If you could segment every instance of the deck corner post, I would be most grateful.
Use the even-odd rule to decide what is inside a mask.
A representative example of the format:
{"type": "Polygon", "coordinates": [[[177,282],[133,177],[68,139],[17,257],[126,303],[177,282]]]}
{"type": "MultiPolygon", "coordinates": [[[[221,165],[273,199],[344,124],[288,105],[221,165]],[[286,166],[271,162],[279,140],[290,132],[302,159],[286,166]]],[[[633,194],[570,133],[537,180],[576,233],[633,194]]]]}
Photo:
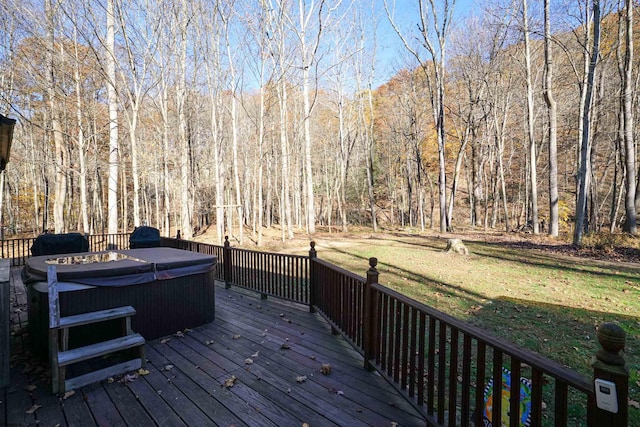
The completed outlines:
{"type": "Polygon", "coordinates": [[[309,310],[311,313],[315,313],[317,285],[318,287],[317,282],[314,265],[314,261],[317,256],[317,252],[315,248],[316,242],[311,240],[310,244],[309,257],[309,310]]]}
{"type": "Polygon", "coordinates": [[[367,272],[364,294],[363,335],[364,365],[365,369],[374,371],[374,366],[371,362],[375,357],[377,345],[376,341],[377,337],[376,325],[378,324],[375,292],[371,285],[378,283],[379,274],[376,268],[378,260],[373,257],[369,259],[369,268],[367,272]]]}
{"type": "Polygon", "coordinates": [[[223,265],[225,288],[228,289],[231,287],[232,279],[232,268],[231,253],[231,249],[229,240],[229,236],[225,236],[224,246],[223,253],[223,265]]]}
{"type": "Polygon", "coordinates": [[[594,425],[628,426],[628,408],[629,370],[623,357],[619,352],[624,349],[626,340],[626,333],[620,326],[614,323],[603,323],[597,329],[597,338],[602,348],[598,351],[592,364],[593,369],[594,389],[596,396],[596,407],[590,412],[594,414],[594,425]],[[610,397],[612,383],[615,387],[615,393],[618,399],[613,405],[605,399],[599,398],[599,394],[610,397]]]}

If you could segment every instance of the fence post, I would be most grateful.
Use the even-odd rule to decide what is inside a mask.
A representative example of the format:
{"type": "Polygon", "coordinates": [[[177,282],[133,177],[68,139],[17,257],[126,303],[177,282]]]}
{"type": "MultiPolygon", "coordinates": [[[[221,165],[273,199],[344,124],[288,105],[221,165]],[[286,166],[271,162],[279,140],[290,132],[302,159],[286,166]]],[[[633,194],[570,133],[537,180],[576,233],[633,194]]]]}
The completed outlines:
{"type": "Polygon", "coordinates": [[[378,260],[372,257],[368,259],[370,267],[367,272],[363,300],[364,307],[363,322],[363,334],[364,368],[372,371],[374,367],[371,361],[375,356],[375,342],[377,333],[376,328],[378,323],[375,293],[371,287],[372,284],[377,283],[379,274],[376,268],[378,260]]]}
{"type": "Polygon", "coordinates": [[[624,358],[618,353],[625,348],[626,333],[619,325],[612,323],[605,323],[600,325],[597,331],[598,340],[602,348],[598,351],[592,364],[593,369],[594,387],[596,394],[596,403],[594,426],[617,426],[624,427],[628,426],[628,392],[629,372],[624,358]],[[612,394],[611,383],[615,384],[615,390],[617,397],[614,408],[603,408],[603,399],[597,399],[600,392],[604,398],[612,394]],[[602,380],[607,381],[603,385],[602,380]]]}
{"type": "Polygon", "coordinates": [[[310,244],[309,257],[309,309],[310,313],[315,313],[316,297],[316,289],[318,285],[317,282],[315,273],[314,260],[317,256],[317,252],[315,248],[316,242],[311,240],[310,244]]]}
{"type": "Polygon", "coordinates": [[[228,236],[225,236],[224,246],[223,253],[223,268],[224,274],[225,288],[229,289],[231,286],[232,278],[231,251],[230,244],[228,236]]]}

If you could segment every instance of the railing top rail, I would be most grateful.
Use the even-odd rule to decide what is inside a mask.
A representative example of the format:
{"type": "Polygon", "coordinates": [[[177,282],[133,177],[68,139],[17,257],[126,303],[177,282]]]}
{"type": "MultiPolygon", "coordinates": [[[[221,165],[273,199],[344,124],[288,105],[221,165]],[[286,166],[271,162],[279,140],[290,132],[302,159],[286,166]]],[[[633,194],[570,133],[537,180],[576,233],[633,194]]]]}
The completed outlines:
{"type": "Polygon", "coordinates": [[[565,367],[559,363],[548,359],[532,351],[523,349],[505,340],[489,334],[484,330],[412,299],[394,290],[379,284],[373,284],[372,288],[416,309],[449,325],[459,330],[473,338],[522,361],[534,368],[544,372],[549,375],[564,382],[575,389],[588,394],[593,393],[593,385],[587,377],[565,367]]]}
{"type": "Polygon", "coordinates": [[[248,252],[259,253],[263,255],[276,256],[298,259],[306,259],[310,257],[307,255],[298,255],[288,254],[273,252],[258,251],[253,249],[240,248],[230,247],[231,250],[239,252],[248,252]]]}
{"type": "Polygon", "coordinates": [[[329,268],[345,276],[347,276],[353,279],[364,283],[366,282],[366,278],[362,276],[356,274],[329,262],[318,258],[312,258],[312,262],[329,268]]]}

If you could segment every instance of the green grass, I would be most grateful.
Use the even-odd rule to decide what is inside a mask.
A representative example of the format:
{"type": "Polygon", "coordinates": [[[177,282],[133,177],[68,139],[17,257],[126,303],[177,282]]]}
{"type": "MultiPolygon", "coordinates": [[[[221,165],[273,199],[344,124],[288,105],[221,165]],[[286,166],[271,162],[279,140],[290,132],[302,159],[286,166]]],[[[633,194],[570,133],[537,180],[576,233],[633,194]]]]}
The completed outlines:
{"type": "MultiPolygon", "coordinates": [[[[630,373],[630,400],[640,402],[640,265],[621,262],[608,262],[572,257],[548,251],[517,248],[500,243],[464,241],[472,255],[466,256],[443,253],[447,239],[432,236],[383,234],[341,238],[335,236],[316,238],[318,257],[364,276],[368,267],[368,257],[377,257],[380,283],[403,293],[419,301],[488,330],[494,334],[559,362],[588,376],[592,375],[591,362],[599,346],[596,339],[596,328],[604,322],[618,322],[627,332],[627,344],[624,354],[630,373]]],[[[640,425],[640,410],[629,406],[630,426],[640,425]]]]}

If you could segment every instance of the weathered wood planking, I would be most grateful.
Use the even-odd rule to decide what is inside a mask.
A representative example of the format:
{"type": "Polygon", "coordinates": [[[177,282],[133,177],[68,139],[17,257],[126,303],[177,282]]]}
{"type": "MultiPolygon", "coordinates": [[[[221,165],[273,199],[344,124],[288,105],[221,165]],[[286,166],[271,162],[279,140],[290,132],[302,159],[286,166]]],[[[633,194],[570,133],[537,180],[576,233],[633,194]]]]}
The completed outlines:
{"type": "Polygon", "coordinates": [[[20,372],[31,363],[29,358],[11,373],[20,377],[12,383],[9,406],[14,406],[8,423],[72,426],[87,425],[230,426],[280,426],[309,424],[313,426],[389,426],[393,421],[402,426],[426,425],[424,418],[380,376],[363,369],[362,356],[340,337],[332,335],[328,324],[299,304],[283,303],[275,299],[261,300],[258,295],[218,287],[216,315],[214,322],[177,335],[147,342],[147,375],[140,376],[132,382],[106,381],[79,389],[67,399],[60,400],[48,393],[48,384],[42,382],[41,373],[33,374],[20,372]],[[333,367],[330,376],[320,373],[321,363],[328,363],[333,367]],[[24,412],[33,404],[44,405],[30,416],[24,412]],[[235,386],[225,388],[224,381],[236,376],[235,386]],[[30,393],[24,387],[29,384],[37,384],[37,392],[30,393]],[[297,376],[306,376],[306,380],[298,383],[297,376]]]}

